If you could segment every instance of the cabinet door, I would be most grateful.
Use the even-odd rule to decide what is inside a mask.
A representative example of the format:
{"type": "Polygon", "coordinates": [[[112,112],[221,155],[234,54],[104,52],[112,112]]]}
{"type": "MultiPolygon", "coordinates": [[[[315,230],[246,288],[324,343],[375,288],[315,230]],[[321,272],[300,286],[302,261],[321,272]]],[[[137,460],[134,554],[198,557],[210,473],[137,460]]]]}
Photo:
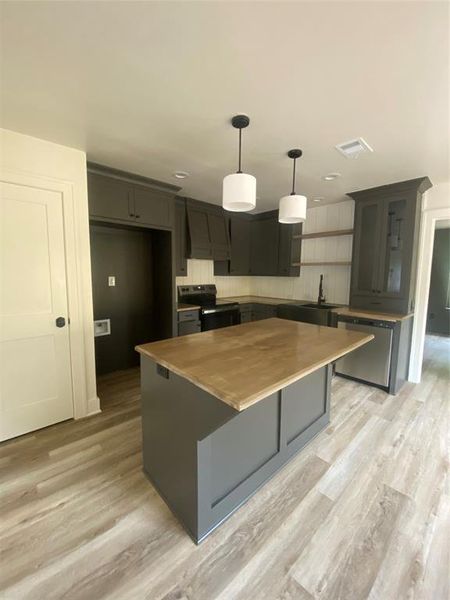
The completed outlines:
{"type": "Polygon", "coordinates": [[[378,200],[370,200],[363,202],[356,203],[355,226],[355,232],[352,267],[352,293],[360,295],[364,295],[371,296],[377,293],[379,264],[380,242],[381,216],[383,204],[378,200]]]}
{"type": "Polygon", "coordinates": [[[173,227],[173,195],[165,192],[144,187],[134,186],[133,190],[134,198],[134,212],[136,221],[146,225],[152,225],[158,227],[173,227]]]}
{"type": "Polygon", "coordinates": [[[254,219],[251,224],[251,275],[277,275],[278,269],[278,249],[279,235],[278,222],[275,215],[254,219]]]}
{"type": "Polygon", "coordinates": [[[184,200],[180,199],[175,199],[175,256],[176,276],[187,276],[187,264],[186,225],[186,208],[184,200]]]}
{"type": "Polygon", "coordinates": [[[291,225],[287,224],[279,224],[279,241],[278,264],[278,275],[283,276],[299,276],[300,272],[300,266],[293,267],[293,263],[300,263],[301,245],[301,239],[298,238],[294,239],[293,235],[300,236],[302,229],[302,225],[300,224],[291,225]]]}
{"type": "Polygon", "coordinates": [[[205,259],[212,258],[212,247],[209,229],[208,214],[206,210],[202,207],[187,205],[187,213],[189,236],[189,254],[191,258],[205,259]]]}
{"type": "Polygon", "coordinates": [[[230,257],[230,243],[226,218],[222,211],[214,212],[212,211],[207,213],[209,232],[211,242],[212,258],[216,260],[228,260],[230,257]]]}
{"type": "Polygon", "coordinates": [[[182,322],[178,323],[178,336],[188,335],[190,334],[197,333],[201,331],[201,325],[200,321],[185,321],[187,322],[182,322]]]}
{"type": "Polygon", "coordinates": [[[230,258],[230,267],[229,272],[233,275],[248,275],[250,271],[250,223],[249,219],[232,216],[230,220],[231,253],[230,258]]]}
{"type": "Polygon", "coordinates": [[[90,216],[125,221],[134,221],[132,190],[132,185],[122,181],[95,173],[88,173],[88,189],[89,211],[90,216]]]}
{"type": "Polygon", "coordinates": [[[395,299],[407,299],[411,274],[411,261],[413,253],[414,222],[414,203],[404,197],[396,196],[385,200],[383,204],[379,269],[377,292],[381,297],[395,299]]]}

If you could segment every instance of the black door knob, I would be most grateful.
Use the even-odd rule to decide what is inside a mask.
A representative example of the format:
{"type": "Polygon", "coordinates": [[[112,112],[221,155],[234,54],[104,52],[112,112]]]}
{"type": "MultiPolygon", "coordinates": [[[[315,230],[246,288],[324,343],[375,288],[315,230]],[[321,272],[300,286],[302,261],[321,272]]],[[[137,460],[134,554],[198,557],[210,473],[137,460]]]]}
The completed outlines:
{"type": "Polygon", "coordinates": [[[66,321],[64,317],[59,317],[57,318],[56,319],[56,326],[59,328],[65,327],[66,321]]]}

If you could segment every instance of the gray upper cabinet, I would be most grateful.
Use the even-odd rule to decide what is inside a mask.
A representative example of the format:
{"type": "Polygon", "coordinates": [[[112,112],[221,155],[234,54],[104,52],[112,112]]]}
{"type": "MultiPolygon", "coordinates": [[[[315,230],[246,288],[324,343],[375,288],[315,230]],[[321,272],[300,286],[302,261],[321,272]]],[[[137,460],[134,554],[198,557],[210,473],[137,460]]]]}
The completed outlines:
{"type": "Polygon", "coordinates": [[[417,263],[417,253],[422,193],[431,187],[431,182],[426,177],[348,194],[355,199],[355,214],[350,303],[353,308],[364,308],[406,314],[414,309],[415,278],[417,263]]]}
{"type": "Polygon", "coordinates": [[[88,173],[88,180],[89,214],[93,216],[118,220],[130,220],[134,218],[132,211],[132,186],[128,183],[113,179],[107,176],[94,173],[88,173]]]}
{"type": "Polygon", "coordinates": [[[139,226],[166,229],[172,229],[174,225],[174,195],[180,188],[135,175],[90,163],[88,167],[88,187],[89,213],[90,217],[101,221],[122,222],[139,226]]]}
{"type": "Polygon", "coordinates": [[[231,249],[229,268],[229,275],[248,275],[250,271],[250,237],[251,227],[249,215],[232,215],[230,218],[230,227],[231,249]]]}
{"type": "Polygon", "coordinates": [[[251,226],[250,275],[271,275],[276,276],[278,273],[278,254],[279,234],[278,221],[276,215],[277,211],[272,211],[255,215],[251,222],[251,226]]]}
{"type": "Polygon", "coordinates": [[[187,199],[186,204],[188,228],[188,253],[191,258],[223,260],[228,260],[230,256],[230,245],[227,221],[223,211],[220,207],[197,201],[191,199],[187,199]]]}
{"type": "Polygon", "coordinates": [[[141,186],[133,186],[134,212],[136,220],[143,224],[169,228],[173,226],[173,194],[141,186]]]}
{"type": "Polygon", "coordinates": [[[187,276],[187,252],[186,233],[187,229],[186,222],[186,206],[184,198],[175,198],[175,226],[174,230],[175,236],[175,267],[177,276],[187,276]]]}
{"type": "Polygon", "coordinates": [[[300,267],[301,241],[300,236],[302,229],[301,224],[292,225],[280,224],[278,220],[278,211],[271,211],[257,215],[237,214],[232,214],[228,217],[231,245],[230,260],[214,261],[214,275],[223,275],[298,276],[300,272],[300,267]]]}
{"type": "Polygon", "coordinates": [[[279,223],[279,230],[278,264],[278,276],[300,276],[300,267],[299,265],[301,257],[301,241],[300,236],[302,232],[302,224],[283,224],[279,223]],[[297,266],[293,266],[295,262],[297,266]]]}
{"type": "Polygon", "coordinates": [[[382,204],[379,200],[373,199],[359,201],[355,210],[354,237],[352,271],[352,293],[362,296],[371,296],[377,292],[378,280],[378,259],[380,240],[382,204]]]}

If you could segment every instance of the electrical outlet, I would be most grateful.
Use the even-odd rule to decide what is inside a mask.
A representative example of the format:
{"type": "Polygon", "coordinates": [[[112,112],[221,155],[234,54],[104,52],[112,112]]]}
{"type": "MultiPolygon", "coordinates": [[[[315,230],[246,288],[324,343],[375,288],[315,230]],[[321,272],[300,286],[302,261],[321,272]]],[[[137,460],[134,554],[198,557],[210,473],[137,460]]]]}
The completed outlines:
{"type": "Polygon", "coordinates": [[[116,284],[115,280],[115,276],[108,276],[108,286],[111,287],[115,287],[116,284]]]}

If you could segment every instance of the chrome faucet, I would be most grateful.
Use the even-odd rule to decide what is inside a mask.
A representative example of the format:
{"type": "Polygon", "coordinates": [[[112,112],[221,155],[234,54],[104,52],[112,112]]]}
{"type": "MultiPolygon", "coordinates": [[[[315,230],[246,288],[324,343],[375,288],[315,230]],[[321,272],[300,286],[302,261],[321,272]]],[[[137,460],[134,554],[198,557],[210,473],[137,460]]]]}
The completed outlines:
{"type": "Polygon", "coordinates": [[[318,299],[318,303],[319,307],[322,303],[325,303],[326,299],[323,292],[323,274],[321,274],[320,277],[319,290],[318,299]]]}

